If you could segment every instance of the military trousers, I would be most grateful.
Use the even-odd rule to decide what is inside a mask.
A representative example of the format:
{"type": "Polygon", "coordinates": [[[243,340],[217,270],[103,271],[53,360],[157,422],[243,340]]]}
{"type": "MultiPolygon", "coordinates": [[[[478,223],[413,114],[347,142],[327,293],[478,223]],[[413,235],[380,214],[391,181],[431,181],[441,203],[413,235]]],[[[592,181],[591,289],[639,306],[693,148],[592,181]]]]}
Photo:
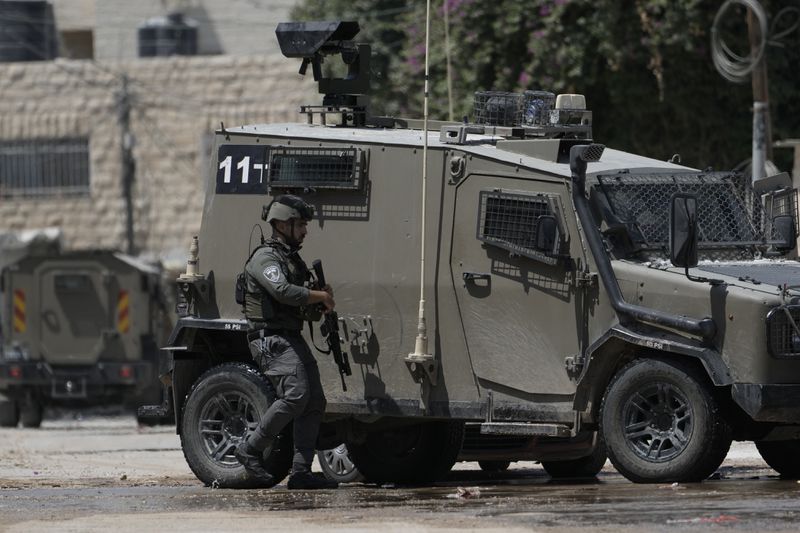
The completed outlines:
{"type": "Polygon", "coordinates": [[[277,436],[289,422],[294,422],[293,431],[294,448],[293,471],[309,471],[313,460],[320,425],[326,405],[326,399],[322,388],[318,366],[307,344],[298,331],[265,336],[251,341],[249,347],[254,360],[273,385],[277,394],[277,399],[272,403],[247,441],[250,447],[262,452],[271,445],[277,436]]]}

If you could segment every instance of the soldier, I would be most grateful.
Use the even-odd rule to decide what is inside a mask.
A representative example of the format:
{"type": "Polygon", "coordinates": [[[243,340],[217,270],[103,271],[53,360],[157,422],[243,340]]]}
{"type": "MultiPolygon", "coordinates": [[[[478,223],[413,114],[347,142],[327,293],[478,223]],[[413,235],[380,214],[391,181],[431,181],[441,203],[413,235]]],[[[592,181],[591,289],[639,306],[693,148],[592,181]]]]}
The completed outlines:
{"type": "Polygon", "coordinates": [[[304,320],[319,318],[320,303],[328,313],[335,305],[330,286],[325,286],[321,290],[309,289],[304,285],[310,278],[310,272],[298,253],[307,232],[307,224],[313,216],[313,208],[295,195],[281,195],[265,208],[266,219],[272,227],[272,237],[254,252],[246,264],[245,314],[250,326],[248,341],[253,358],[275,387],[278,398],[267,410],[255,431],[239,445],[235,453],[237,460],[254,476],[268,484],[274,481],[261,463],[262,455],[289,421],[294,421],[294,455],[291,475],[288,481],[288,489],[336,488],[338,484],[310,471],[321,421],[326,404],[317,364],[301,333],[304,320]]]}

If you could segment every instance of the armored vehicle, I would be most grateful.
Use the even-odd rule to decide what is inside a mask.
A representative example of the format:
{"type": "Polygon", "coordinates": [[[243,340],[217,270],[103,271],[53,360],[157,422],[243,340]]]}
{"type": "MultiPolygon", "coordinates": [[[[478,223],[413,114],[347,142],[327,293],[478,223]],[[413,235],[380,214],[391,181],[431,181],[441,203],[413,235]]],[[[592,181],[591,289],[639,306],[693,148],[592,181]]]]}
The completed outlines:
{"type": "Polygon", "coordinates": [[[43,407],[49,404],[90,403],[161,401],[161,385],[158,379],[158,344],[165,339],[161,323],[166,317],[160,289],[160,270],[123,254],[110,251],[77,251],[53,254],[29,254],[6,266],[2,271],[2,306],[0,310],[2,341],[0,360],[0,425],[37,427],[41,424],[43,407]]]}
{"type": "MultiPolygon", "coordinates": [[[[766,461],[784,476],[800,475],[800,291],[800,264],[784,258],[796,247],[797,194],[785,176],[770,177],[753,185],[735,173],[704,171],[604,147],[591,139],[591,114],[579,94],[477,92],[471,122],[443,123],[372,116],[365,104],[370,48],[351,42],[359,27],[354,23],[280,24],[277,33],[285,55],[312,65],[324,103],[301,107],[306,123],[251,125],[217,130],[199,238],[199,263],[179,283],[181,316],[165,349],[166,382],[171,386],[178,430],[187,462],[201,481],[236,488],[255,484],[232,456],[236,444],[255,425],[275,393],[253,365],[246,343],[247,324],[234,297],[235,280],[254,245],[262,206],[278,193],[300,193],[317,210],[301,255],[324,260],[326,279],[335,289],[341,350],[353,372],[322,356],[319,365],[328,401],[319,450],[345,443],[355,466],[370,481],[420,482],[444,475],[458,456],[467,422],[486,438],[528,438],[527,459],[543,460],[554,475],[595,475],[607,456],[622,474],[634,482],[699,481],[716,471],[734,440],[754,440],[766,461]],[[320,67],[323,57],[341,53],[350,71],[344,79],[327,78],[320,67]]],[[[263,462],[280,479],[289,468],[290,427],[263,462]]],[[[322,342],[323,334],[314,326],[308,340],[322,342]]]]}

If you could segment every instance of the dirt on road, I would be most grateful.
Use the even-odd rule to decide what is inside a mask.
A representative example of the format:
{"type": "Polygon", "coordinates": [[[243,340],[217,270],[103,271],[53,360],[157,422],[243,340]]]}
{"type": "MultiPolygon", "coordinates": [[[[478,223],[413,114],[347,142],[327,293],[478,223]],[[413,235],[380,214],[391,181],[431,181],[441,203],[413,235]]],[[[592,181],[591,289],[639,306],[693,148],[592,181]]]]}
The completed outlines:
{"type": "Polygon", "coordinates": [[[284,484],[268,490],[223,490],[204,487],[189,470],[180,448],[180,440],[172,427],[138,427],[133,416],[124,412],[51,412],[40,429],[0,429],[0,531],[112,531],[116,533],[150,531],[379,531],[383,533],[493,531],[511,533],[526,531],[566,532],[605,531],[614,533],[730,529],[738,531],[795,531],[800,515],[800,483],[780,480],[761,460],[752,444],[735,444],[715,479],[697,484],[634,485],[618,475],[608,463],[597,479],[569,483],[552,481],[535,462],[514,463],[507,472],[496,474],[481,472],[476,463],[458,463],[446,481],[423,487],[378,486],[356,483],[325,491],[288,491],[284,484]]]}

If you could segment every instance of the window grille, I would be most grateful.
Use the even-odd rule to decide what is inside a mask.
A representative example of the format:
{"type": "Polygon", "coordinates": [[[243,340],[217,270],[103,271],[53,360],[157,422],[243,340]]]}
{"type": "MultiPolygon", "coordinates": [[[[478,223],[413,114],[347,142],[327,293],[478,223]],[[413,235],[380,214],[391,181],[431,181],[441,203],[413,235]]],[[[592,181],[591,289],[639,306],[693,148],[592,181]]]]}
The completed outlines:
{"type": "Polygon", "coordinates": [[[800,307],[795,305],[777,307],[771,310],[767,315],[766,321],[767,325],[767,334],[768,348],[771,354],[777,358],[797,358],[800,354],[800,339],[794,326],[800,323],[800,307]]]}
{"type": "Polygon", "coordinates": [[[355,148],[302,148],[272,147],[270,151],[269,178],[269,187],[274,188],[290,189],[295,188],[338,189],[352,190],[361,188],[364,176],[363,151],[355,148]]]}
{"type": "Polygon", "coordinates": [[[555,264],[561,254],[563,234],[555,197],[544,194],[495,191],[481,191],[479,202],[479,216],[477,238],[482,241],[517,254],[532,258],[550,264],[555,264]],[[554,241],[549,249],[542,249],[537,246],[536,230],[543,217],[554,217],[558,227],[554,241]]]}
{"type": "Polygon", "coordinates": [[[624,224],[636,233],[639,246],[646,250],[665,250],[668,246],[670,200],[673,194],[680,192],[696,194],[698,202],[699,249],[703,250],[771,244],[781,241],[777,230],[769,223],[772,216],[779,215],[791,216],[797,225],[797,202],[795,190],[772,196],[772,206],[768,213],[763,207],[761,198],[750,189],[749,182],[740,175],[722,172],[685,173],[630,175],[632,174],[600,175],[596,186],[608,202],[607,222],[624,224]]]}
{"type": "Polygon", "coordinates": [[[0,140],[0,197],[25,197],[79,195],[88,195],[90,191],[90,181],[89,144],[87,138],[69,138],[63,139],[9,140],[0,140]]]}

